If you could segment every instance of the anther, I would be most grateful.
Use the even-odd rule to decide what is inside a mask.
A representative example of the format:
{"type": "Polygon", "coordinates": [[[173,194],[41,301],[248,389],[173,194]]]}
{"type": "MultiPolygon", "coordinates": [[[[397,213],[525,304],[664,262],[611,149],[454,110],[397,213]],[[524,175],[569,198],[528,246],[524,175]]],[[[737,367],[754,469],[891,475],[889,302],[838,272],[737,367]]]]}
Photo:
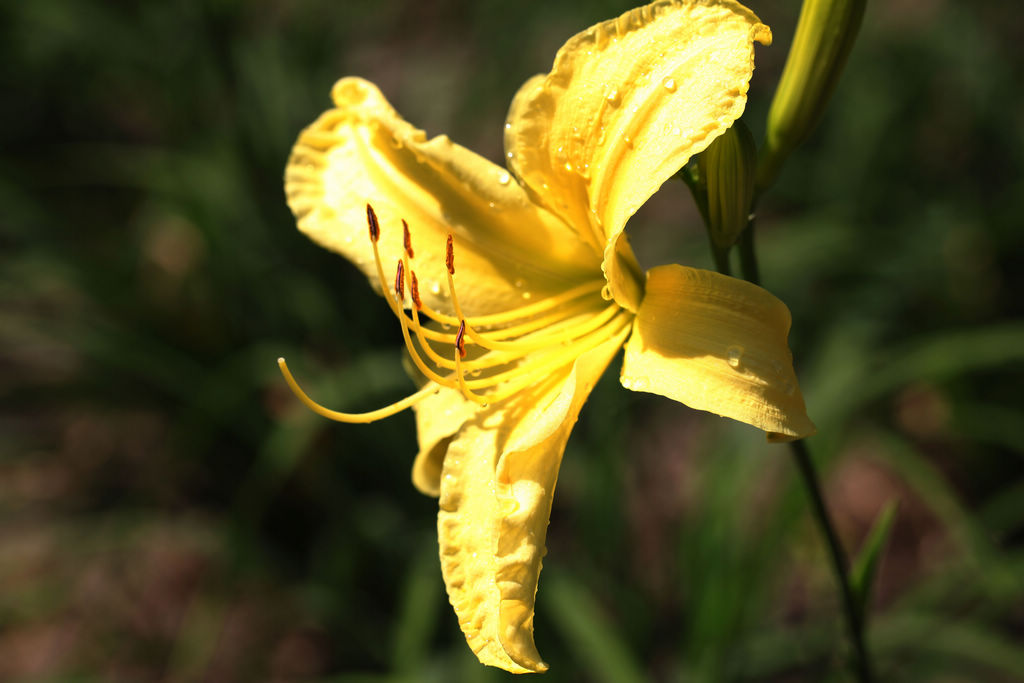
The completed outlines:
{"type": "Polygon", "coordinates": [[[405,219],[402,219],[404,245],[406,253],[411,260],[414,257],[414,253],[411,241],[410,231],[407,223],[405,219]]]}
{"type": "Polygon", "coordinates": [[[369,202],[366,207],[367,219],[369,230],[370,239],[375,243],[379,240],[380,232],[379,223],[375,212],[369,202]]]}
{"type": "Polygon", "coordinates": [[[459,328],[455,338],[455,345],[460,358],[465,358],[466,353],[464,337],[466,329],[466,325],[465,320],[461,320],[459,328]]]}
{"type": "Polygon", "coordinates": [[[400,258],[397,262],[397,267],[394,288],[399,305],[404,300],[405,292],[404,266],[403,262],[400,258]]]}
{"type": "Polygon", "coordinates": [[[446,266],[449,274],[454,274],[454,257],[453,238],[452,234],[448,234],[446,246],[446,266]]]}
{"type": "Polygon", "coordinates": [[[422,309],[422,303],[419,296],[418,281],[414,271],[410,270],[410,283],[411,297],[415,307],[418,311],[422,309]]]}

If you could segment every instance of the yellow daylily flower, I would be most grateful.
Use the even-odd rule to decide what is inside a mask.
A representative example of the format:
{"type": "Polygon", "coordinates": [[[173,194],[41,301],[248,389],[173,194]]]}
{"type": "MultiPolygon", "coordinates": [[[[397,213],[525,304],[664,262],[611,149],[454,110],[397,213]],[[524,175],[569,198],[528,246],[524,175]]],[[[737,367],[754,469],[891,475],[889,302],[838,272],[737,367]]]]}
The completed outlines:
{"type": "Polygon", "coordinates": [[[416,413],[420,449],[413,467],[414,485],[439,499],[438,526],[442,575],[463,632],[481,662],[518,673],[546,670],[533,642],[534,604],[556,478],[568,436],[591,389],[621,347],[626,346],[620,382],[629,389],[654,393],[759,427],[773,440],[797,439],[812,433],[786,343],[791,318],[785,305],[760,287],[715,273],[676,265],[655,267],[644,276],[623,233],[628,218],[693,155],[703,150],[742,113],[753,68],[753,43],[770,43],[770,31],[745,7],[729,0],[661,0],[592,27],[570,39],[557,54],[552,72],[529,79],[514,98],[505,128],[506,170],[441,136],[430,139],[399,116],[372,83],[345,77],[333,87],[334,106],[300,134],[286,169],[286,195],[301,230],[318,243],[345,256],[366,273],[397,317],[409,354],[421,374],[422,389],[389,407],[367,414],[344,414],[321,407],[304,394],[281,360],[282,370],[296,394],[316,412],[347,422],[369,422],[411,407],[416,413]]]}

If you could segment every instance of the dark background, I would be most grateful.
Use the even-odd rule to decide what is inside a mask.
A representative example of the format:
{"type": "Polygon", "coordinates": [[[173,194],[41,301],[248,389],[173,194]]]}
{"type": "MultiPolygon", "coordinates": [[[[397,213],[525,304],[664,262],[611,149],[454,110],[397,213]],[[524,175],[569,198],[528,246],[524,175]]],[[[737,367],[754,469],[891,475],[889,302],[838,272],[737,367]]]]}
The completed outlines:
{"type": "MultiPolygon", "coordinates": [[[[358,409],[381,406],[409,392],[393,317],[355,268],[300,236],[283,200],[282,169],[297,132],[327,106],[332,81],[349,73],[373,79],[409,121],[500,161],[504,110],[521,81],[549,68],[556,50],[572,33],[631,8],[626,1],[441,0],[77,2],[35,0],[3,3],[0,20],[0,681],[496,681],[507,675],[475,664],[446,601],[436,559],[435,501],[417,494],[408,479],[416,439],[410,413],[368,426],[333,424],[309,413],[288,393],[273,360],[284,354],[311,393],[332,407],[358,409]]],[[[1021,319],[1024,188],[1022,16],[1014,1],[896,0],[870,3],[861,37],[825,120],[761,204],[759,246],[764,284],[789,304],[795,318],[791,343],[817,436],[810,439],[843,540],[855,549],[887,500],[901,503],[874,595],[870,644],[886,681],[1024,681],[1024,323],[1021,319]]],[[[619,387],[614,366],[598,387],[569,443],[555,502],[536,621],[538,646],[552,668],[546,681],[843,681],[844,640],[832,578],[786,448],[766,445],[755,430],[619,387]]],[[[705,238],[685,186],[673,180],[633,219],[629,230],[645,267],[669,260],[711,268],[705,238]]],[[[798,2],[750,1],[775,34],[775,46],[759,49],[746,121],[757,138],[795,26],[798,2]]]]}

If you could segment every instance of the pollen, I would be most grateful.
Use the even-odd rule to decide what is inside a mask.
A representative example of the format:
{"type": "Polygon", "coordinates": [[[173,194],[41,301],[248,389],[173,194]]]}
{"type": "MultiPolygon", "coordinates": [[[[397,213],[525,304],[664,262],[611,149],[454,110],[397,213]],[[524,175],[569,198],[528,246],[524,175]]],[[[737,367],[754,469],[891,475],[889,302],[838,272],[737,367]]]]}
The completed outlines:
{"type": "MultiPolygon", "coordinates": [[[[411,360],[427,381],[422,389],[387,407],[366,413],[343,413],[322,407],[303,392],[281,358],[278,363],[290,387],[300,400],[320,415],[343,422],[370,422],[400,412],[442,389],[456,390],[467,400],[484,407],[503,401],[548,379],[552,373],[572,364],[581,354],[613,338],[622,344],[631,328],[633,315],[601,297],[604,279],[589,280],[526,305],[470,316],[464,313],[456,289],[454,236],[449,232],[446,237],[444,263],[420,263],[418,268],[447,278],[448,300],[436,297],[427,302],[421,296],[415,270],[411,231],[407,222],[402,220],[401,244],[391,245],[401,256],[397,260],[393,287],[386,281],[379,248],[381,229],[375,211],[367,204],[367,223],[381,293],[399,322],[402,337],[411,360]],[[411,302],[406,311],[405,288],[407,272],[411,302]],[[452,312],[434,309],[428,304],[440,302],[452,312]]],[[[469,271],[460,271],[463,278],[470,277],[469,271]]]]}
{"type": "Polygon", "coordinates": [[[370,239],[375,245],[378,241],[380,236],[380,231],[378,219],[375,212],[369,202],[366,206],[367,219],[370,239]]]}
{"type": "Polygon", "coordinates": [[[394,284],[394,288],[395,294],[399,302],[404,301],[405,296],[404,262],[400,258],[397,262],[396,273],[394,284]]]}
{"type": "Polygon", "coordinates": [[[466,354],[465,341],[464,337],[466,328],[464,319],[460,324],[458,331],[455,337],[455,345],[459,358],[465,358],[466,354]]]}
{"type": "Polygon", "coordinates": [[[454,250],[453,237],[450,233],[447,235],[446,248],[446,267],[449,275],[454,275],[454,250]]]}
{"type": "Polygon", "coordinates": [[[422,310],[422,302],[419,295],[418,281],[414,271],[410,271],[410,292],[413,303],[416,310],[422,310]]]}
{"type": "Polygon", "coordinates": [[[414,253],[412,245],[410,232],[408,224],[405,219],[402,219],[404,248],[406,254],[410,259],[414,258],[414,253]]]}

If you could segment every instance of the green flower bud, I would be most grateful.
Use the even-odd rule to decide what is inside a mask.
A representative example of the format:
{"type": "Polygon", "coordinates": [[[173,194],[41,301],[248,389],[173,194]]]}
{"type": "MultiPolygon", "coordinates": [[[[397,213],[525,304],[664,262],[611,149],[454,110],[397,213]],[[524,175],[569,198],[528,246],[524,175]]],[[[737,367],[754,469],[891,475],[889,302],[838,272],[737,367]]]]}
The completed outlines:
{"type": "Polygon", "coordinates": [[[792,45],[769,111],[764,146],[757,175],[758,190],[768,188],[775,180],[786,157],[807,138],[818,122],[835,87],[857,35],[866,6],[866,0],[804,0],[792,45]]]}
{"type": "Polygon", "coordinates": [[[742,120],[737,120],[732,126],[716,139],[697,159],[701,178],[706,189],[707,207],[706,219],[712,242],[720,249],[727,249],[733,245],[747,225],[754,193],[757,158],[756,146],[751,133],[742,120]]]}

